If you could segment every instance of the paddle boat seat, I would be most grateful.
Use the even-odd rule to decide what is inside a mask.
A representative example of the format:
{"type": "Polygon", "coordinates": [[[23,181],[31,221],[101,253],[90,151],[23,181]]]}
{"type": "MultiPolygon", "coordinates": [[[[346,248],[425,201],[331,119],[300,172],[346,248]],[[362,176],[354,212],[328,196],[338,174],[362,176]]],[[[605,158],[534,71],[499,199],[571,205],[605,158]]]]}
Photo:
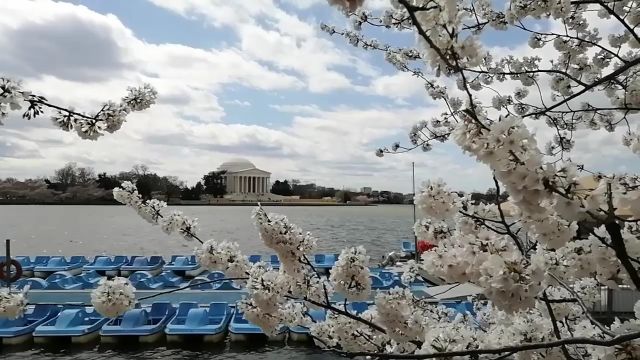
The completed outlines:
{"type": "Polygon", "coordinates": [[[31,261],[31,260],[29,256],[16,256],[15,258],[20,264],[22,268],[23,272],[23,277],[29,277],[33,276],[33,272],[35,265],[31,261]]]}
{"type": "MultiPolygon", "coordinates": [[[[229,330],[231,341],[246,340],[248,336],[265,335],[260,327],[251,323],[245,318],[243,313],[238,310],[238,306],[236,304],[236,310],[229,325],[229,330]]],[[[276,335],[269,337],[273,340],[283,340],[287,327],[281,326],[278,331],[276,335]]]]}
{"type": "Polygon", "coordinates": [[[213,302],[206,308],[200,308],[197,303],[182,302],[179,306],[177,314],[169,323],[166,327],[165,332],[169,335],[197,335],[210,336],[219,335],[218,339],[222,340],[227,327],[233,315],[233,311],[226,302],[213,302]]]}
{"type": "Polygon", "coordinates": [[[439,304],[455,311],[453,318],[455,318],[456,314],[468,315],[475,315],[475,310],[472,302],[468,301],[440,301],[439,304]]]}
{"type": "Polygon", "coordinates": [[[164,283],[165,287],[178,287],[183,283],[183,279],[182,277],[177,275],[170,271],[165,271],[156,277],[160,282],[164,283]]]}
{"type": "Polygon", "coordinates": [[[277,255],[271,255],[270,258],[270,264],[273,269],[279,269],[280,267],[280,261],[277,255]]]}
{"type": "Polygon", "coordinates": [[[397,278],[392,274],[391,275],[383,274],[382,277],[378,274],[371,274],[370,277],[372,283],[371,285],[372,289],[377,290],[387,290],[396,287],[405,287],[405,285],[397,278]]]}
{"type": "Polygon", "coordinates": [[[74,277],[75,280],[83,285],[83,289],[93,289],[98,286],[100,281],[103,277],[95,270],[91,270],[91,271],[83,273],[74,277]]]}
{"type": "Polygon", "coordinates": [[[163,266],[165,271],[172,271],[178,274],[186,276],[194,277],[202,273],[205,269],[200,266],[195,255],[188,256],[172,255],[169,263],[163,266]]]}
{"type": "Polygon", "coordinates": [[[227,276],[223,273],[225,272],[217,271],[213,271],[211,272],[210,272],[205,275],[207,279],[212,280],[222,279],[226,277],[227,276]]]}
{"type": "Polygon", "coordinates": [[[402,241],[402,251],[406,253],[415,253],[416,249],[415,247],[415,243],[412,241],[402,241]]]}
{"type": "Polygon", "coordinates": [[[28,307],[22,317],[12,320],[5,318],[0,318],[0,338],[2,343],[16,344],[27,340],[31,335],[35,328],[54,317],[59,313],[60,309],[57,305],[52,305],[36,304],[38,305],[28,307]]]}
{"type": "Polygon", "coordinates": [[[129,259],[125,256],[118,255],[112,258],[108,256],[97,256],[89,263],[83,266],[83,271],[96,271],[101,274],[112,276],[118,275],[119,269],[124,265],[128,263],[129,259]]]}
{"type": "Polygon", "coordinates": [[[260,255],[249,255],[248,259],[251,264],[254,264],[261,261],[262,256],[260,255]]]}
{"type": "Polygon", "coordinates": [[[314,267],[318,269],[329,269],[333,267],[337,259],[338,258],[331,254],[316,254],[314,257],[314,267]]]}
{"type": "Polygon", "coordinates": [[[67,271],[59,271],[49,275],[46,279],[47,282],[53,282],[64,278],[73,277],[74,275],[67,271]]]}
{"type": "Polygon", "coordinates": [[[214,285],[212,289],[219,290],[241,290],[241,287],[235,283],[231,280],[225,280],[211,284],[214,285]]]}
{"type": "Polygon", "coordinates": [[[49,259],[47,263],[43,265],[36,264],[34,268],[34,272],[37,277],[44,277],[52,273],[60,271],[66,271],[74,275],[79,274],[82,270],[83,266],[88,263],[87,259],[83,256],[71,256],[68,261],[64,256],[54,256],[49,259]]]}
{"type": "Polygon", "coordinates": [[[132,256],[127,264],[121,266],[120,270],[124,276],[126,276],[134,272],[139,271],[146,271],[154,275],[159,274],[162,270],[164,263],[162,256],[152,256],[148,258],[143,256],[132,256]]]}
{"type": "Polygon", "coordinates": [[[51,256],[42,255],[40,256],[35,256],[33,263],[34,266],[46,266],[51,257],[51,256]]]}
{"type": "MultiPolygon", "coordinates": [[[[309,339],[309,328],[302,326],[297,326],[290,328],[290,339],[294,341],[305,341],[309,339]]],[[[314,322],[318,322],[326,320],[326,309],[309,309],[308,312],[309,316],[313,319],[314,322]]]]}
{"type": "Polygon", "coordinates": [[[177,309],[169,302],[153,302],[150,308],[137,308],[129,310],[119,317],[111,320],[103,326],[100,332],[101,336],[149,336],[157,333],[161,333],[165,325],[174,315],[177,309]]]}
{"type": "Polygon", "coordinates": [[[105,324],[110,320],[101,316],[95,311],[93,307],[84,307],[73,309],[65,309],[60,312],[58,316],[45,322],[41,325],[37,327],[33,333],[34,337],[71,337],[73,341],[77,340],[81,341],[85,335],[96,333],[105,324]]]}
{"type": "Polygon", "coordinates": [[[347,304],[347,310],[352,313],[354,313],[357,315],[361,314],[367,310],[368,310],[369,306],[370,305],[366,302],[351,302],[347,304]]]}
{"type": "Polygon", "coordinates": [[[189,289],[196,290],[210,290],[215,288],[216,283],[209,283],[210,279],[203,277],[197,277],[192,279],[191,279],[188,284],[189,285],[190,285],[189,289]]]}
{"type": "Polygon", "coordinates": [[[45,290],[79,290],[83,289],[83,283],[79,282],[73,277],[65,277],[49,282],[45,290]]]}
{"type": "Polygon", "coordinates": [[[154,276],[154,275],[147,271],[137,271],[130,275],[129,274],[128,280],[133,284],[144,279],[150,278],[154,276]]]}
{"type": "Polygon", "coordinates": [[[154,277],[150,278],[143,279],[132,285],[138,290],[160,290],[165,288],[165,284],[157,278],[154,277]]]}
{"type": "Polygon", "coordinates": [[[28,285],[30,289],[39,290],[47,288],[48,284],[49,283],[45,280],[38,278],[22,278],[24,279],[20,279],[14,283],[12,284],[18,289],[24,289],[28,285]]]}

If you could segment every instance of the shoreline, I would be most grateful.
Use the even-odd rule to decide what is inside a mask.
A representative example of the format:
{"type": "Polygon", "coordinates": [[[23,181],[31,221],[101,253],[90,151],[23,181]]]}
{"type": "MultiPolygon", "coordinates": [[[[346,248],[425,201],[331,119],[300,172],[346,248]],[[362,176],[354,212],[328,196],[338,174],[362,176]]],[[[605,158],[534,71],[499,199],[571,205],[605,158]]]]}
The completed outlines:
{"type": "MultiPolygon", "coordinates": [[[[124,204],[109,202],[0,202],[0,206],[9,206],[42,205],[75,206],[125,206],[124,204]]],[[[259,204],[263,206],[312,206],[325,207],[340,206],[351,207],[370,206],[385,205],[383,204],[375,204],[353,203],[346,204],[342,203],[303,202],[259,202],[259,204]]],[[[233,203],[168,203],[167,206],[257,206],[258,202],[235,202],[233,203]]]]}

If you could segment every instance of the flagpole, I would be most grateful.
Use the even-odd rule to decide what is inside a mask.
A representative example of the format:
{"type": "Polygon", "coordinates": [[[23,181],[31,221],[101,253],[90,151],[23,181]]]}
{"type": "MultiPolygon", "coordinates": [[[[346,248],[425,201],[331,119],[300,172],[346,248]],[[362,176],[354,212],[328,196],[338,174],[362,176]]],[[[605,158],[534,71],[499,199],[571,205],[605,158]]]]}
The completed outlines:
{"type": "MultiPolygon", "coordinates": [[[[416,217],[415,196],[415,164],[416,163],[412,162],[412,186],[413,196],[414,198],[412,202],[413,206],[413,224],[415,225],[416,221],[416,217]]],[[[416,262],[419,262],[418,245],[418,240],[414,230],[414,238],[415,258],[416,262]]]]}

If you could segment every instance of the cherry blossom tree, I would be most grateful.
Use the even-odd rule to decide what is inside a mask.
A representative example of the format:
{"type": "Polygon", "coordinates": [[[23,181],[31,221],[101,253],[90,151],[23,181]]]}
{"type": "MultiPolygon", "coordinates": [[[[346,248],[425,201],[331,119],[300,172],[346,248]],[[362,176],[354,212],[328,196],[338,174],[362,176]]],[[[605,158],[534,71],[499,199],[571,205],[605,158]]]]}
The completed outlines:
{"type": "MultiPolygon", "coordinates": [[[[476,204],[452,191],[440,180],[426,181],[414,200],[421,217],[414,227],[417,236],[437,246],[422,253],[420,262],[408,261],[401,278],[408,285],[425,272],[453,283],[469,282],[483,288],[483,299],[474,299],[474,312],[456,313],[415,294],[406,286],[372,293],[369,258],[363,246],[343,249],[329,277],[317,272],[309,258],[316,248],[316,238],[290,223],[286,217],[267,213],[260,206],[252,213],[261,241],[278,255],[283,265],[275,271],[267,262],[250,263],[234,242],[200,239],[197,221],[178,211],[166,212],[166,202],[143,199],[129,181],[114,190],[114,198],[135,210],[144,219],[170,233],[198,243],[194,254],[206,269],[224,271],[228,278],[244,283],[249,295],[239,304],[247,319],[260,326],[267,334],[277,333],[282,326],[307,326],[319,347],[345,355],[379,358],[425,359],[430,358],[515,359],[640,359],[640,302],[634,307],[635,318],[606,325],[594,318],[589,309],[597,300],[602,286],[640,288],[640,177],[632,174],[604,174],[569,160],[578,133],[592,131],[625,132],[621,140],[634,153],[640,152],[640,137],[634,127],[640,105],[640,37],[636,29],[640,22],[640,3],[635,0],[512,0],[499,8],[487,0],[390,0],[389,8],[376,14],[366,10],[366,1],[332,0],[353,21],[349,30],[322,25],[327,34],[342,36],[352,45],[381,53],[390,64],[423,80],[429,97],[442,104],[442,111],[432,120],[419,122],[409,131],[409,145],[396,144],[376,151],[379,156],[419,149],[428,151],[439,142],[451,141],[493,172],[497,200],[504,189],[509,193],[517,212],[508,215],[501,204],[476,204]],[[488,31],[515,31],[529,34],[528,46],[541,55],[492,55],[479,39],[488,31]],[[379,42],[367,35],[368,28],[382,28],[416,36],[416,47],[397,47],[379,42]],[[360,313],[352,312],[346,303],[373,298],[373,306],[360,313]],[[587,171],[599,181],[594,188],[584,188],[578,180],[587,171]],[[536,123],[544,123],[552,137],[536,136],[531,129],[536,123]],[[323,308],[327,315],[322,321],[309,316],[309,309],[323,308]],[[602,19],[613,25],[605,34],[595,26],[602,19]]],[[[105,280],[92,295],[92,304],[107,317],[121,314],[135,304],[135,295],[125,279],[105,280]]],[[[24,305],[23,294],[0,296],[0,314],[16,317],[24,305]]]]}

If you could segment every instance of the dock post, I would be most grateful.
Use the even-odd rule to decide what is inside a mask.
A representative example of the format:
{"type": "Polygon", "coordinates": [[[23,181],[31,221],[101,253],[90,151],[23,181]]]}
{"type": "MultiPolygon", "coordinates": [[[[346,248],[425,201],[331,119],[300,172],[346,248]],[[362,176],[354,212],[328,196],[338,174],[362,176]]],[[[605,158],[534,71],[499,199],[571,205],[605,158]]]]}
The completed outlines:
{"type": "Polygon", "coordinates": [[[11,285],[10,281],[11,273],[11,266],[10,239],[6,239],[5,242],[5,252],[6,250],[5,265],[6,267],[5,272],[7,279],[6,278],[6,283],[9,293],[11,290],[11,285]]]}

